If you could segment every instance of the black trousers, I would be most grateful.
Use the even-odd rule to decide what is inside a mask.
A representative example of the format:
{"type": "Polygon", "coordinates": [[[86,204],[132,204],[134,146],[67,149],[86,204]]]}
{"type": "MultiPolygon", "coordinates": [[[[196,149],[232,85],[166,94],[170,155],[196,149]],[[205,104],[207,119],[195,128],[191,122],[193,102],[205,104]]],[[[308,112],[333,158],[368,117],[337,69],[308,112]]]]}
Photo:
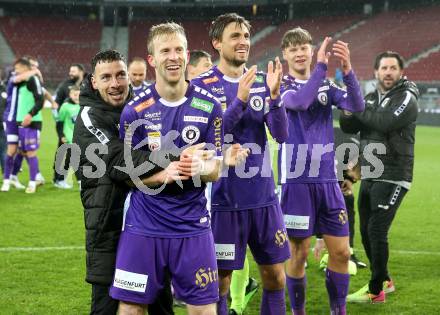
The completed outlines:
{"type": "MultiPolygon", "coordinates": [[[[119,301],[115,300],[110,297],[109,292],[110,287],[108,286],[94,284],[92,287],[92,293],[91,310],[90,315],[117,315],[118,305],[119,301]]],[[[148,307],[148,315],[174,315],[173,306],[173,299],[171,291],[170,283],[170,279],[169,277],[165,279],[165,284],[164,289],[160,292],[158,297],[155,302],[148,307]]]]}
{"type": "Polygon", "coordinates": [[[346,207],[349,224],[349,244],[351,248],[353,248],[355,231],[355,221],[354,200],[354,195],[352,194],[350,195],[344,196],[345,203],[346,207]]]}
{"type": "MultiPolygon", "coordinates": [[[[56,153],[58,152],[55,152],[54,160],[53,165],[53,172],[54,170],[53,181],[54,183],[58,181],[61,181],[65,179],[65,176],[56,172],[55,161],[56,163],[56,153]]],[[[63,144],[61,141],[61,139],[58,139],[57,150],[63,144]]],[[[66,162],[64,162],[63,167],[65,170],[66,168],[66,162]]],[[[70,154],[70,150],[69,150],[67,154],[70,154]]],[[[70,155],[69,157],[69,162],[70,160],[70,155]]],[[[68,163],[67,165],[69,165],[68,163]]],[[[67,158],[66,159],[67,161],[67,158]]]]}
{"type": "Polygon", "coordinates": [[[365,251],[370,263],[370,267],[372,275],[369,284],[370,293],[377,294],[383,289],[383,281],[390,280],[387,265],[389,256],[388,239],[388,233],[396,213],[407,191],[404,187],[390,183],[377,181],[362,180],[359,193],[358,206],[359,210],[360,230],[365,251]]]}

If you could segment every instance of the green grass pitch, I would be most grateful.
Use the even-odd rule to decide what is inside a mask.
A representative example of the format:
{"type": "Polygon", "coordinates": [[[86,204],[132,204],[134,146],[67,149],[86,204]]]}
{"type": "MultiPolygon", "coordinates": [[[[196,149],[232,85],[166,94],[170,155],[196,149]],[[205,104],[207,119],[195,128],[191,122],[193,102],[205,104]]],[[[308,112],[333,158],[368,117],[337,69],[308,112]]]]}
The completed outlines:
{"type": "MultiPolygon", "coordinates": [[[[50,111],[44,110],[45,125],[42,134],[42,144],[39,152],[40,168],[48,182],[32,196],[13,189],[8,193],[0,193],[0,314],[88,314],[89,306],[90,286],[84,282],[85,265],[83,212],[77,187],[69,191],[57,190],[50,182],[52,174],[52,162],[56,146],[56,136],[50,111]]],[[[389,296],[385,305],[348,305],[348,314],[440,314],[440,230],[440,198],[438,178],[440,171],[440,128],[417,127],[415,179],[411,189],[398,212],[390,232],[390,255],[389,268],[398,290],[389,296]]],[[[324,273],[318,270],[317,264],[311,256],[308,269],[307,314],[329,314],[324,273]]],[[[369,270],[361,270],[351,279],[350,293],[367,283],[369,276],[369,270]]],[[[246,314],[258,314],[261,289],[249,305],[246,314]]],[[[357,255],[365,261],[358,230],[355,239],[357,255]]],[[[24,184],[27,180],[27,165],[19,176],[24,184]]],[[[253,262],[251,266],[251,275],[259,279],[257,268],[253,262]]],[[[187,314],[183,309],[176,309],[176,314],[187,314]]]]}

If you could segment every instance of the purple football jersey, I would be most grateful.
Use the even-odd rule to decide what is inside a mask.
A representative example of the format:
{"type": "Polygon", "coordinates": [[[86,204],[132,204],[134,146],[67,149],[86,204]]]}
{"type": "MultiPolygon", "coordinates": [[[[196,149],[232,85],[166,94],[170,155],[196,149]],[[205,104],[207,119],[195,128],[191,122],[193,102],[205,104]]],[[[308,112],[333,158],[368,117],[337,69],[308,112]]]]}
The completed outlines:
{"type": "Polygon", "coordinates": [[[334,161],[335,157],[332,105],[352,112],[363,111],[364,103],[359,84],[353,72],[343,77],[347,90],[341,88],[325,78],[327,67],[324,63],[318,63],[308,81],[299,80],[289,75],[284,76],[281,88],[282,100],[286,108],[289,124],[288,140],[282,144],[280,153],[278,158],[279,176],[280,183],[321,183],[337,181],[334,161]]]}
{"type": "Polygon", "coordinates": [[[7,96],[4,113],[3,114],[3,121],[6,122],[14,122],[16,121],[16,117],[18,101],[18,86],[14,84],[13,80],[15,76],[13,74],[8,81],[7,88],[6,90],[7,96]]]}
{"type": "Polygon", "coordinates": [[[216,67],[194,79],[192,83],[207,90],[215,96],[222,104],[225,136],[225,142],[239,143],[248,148],[252,151],[244,164],[228,170],[219,180],[212,185],[211,206],[212,211],[227,211],[253,209],[276,204],[277,200],[275,193],[274,182],[270,159],[270,155],[265,128],[265,123],[273,137],[281,144],[287,137],[287,119],[285,110],[280,100],[271,100],[269,88],[266,83],[266,74],[257,71],[256,79],[250,91],[248,102],[244,103],[237,98],[237,94],[239,79],[226,76],[216,67]]]}
{"type": "MultiPolygon", "coordinates": [[[[198,143],[205,142],[220,155],[223,142],[222,115],[220,103],[209,93],[199,87],[190,84],[185,95],[180,101],[170,102],[162,99],[156,90],[153,84],[146,91],[142,92],[126,105],[121,116],[120,135],[123,139],[129,124],[139,119],[145,119],[144,123],[133,131],[131,142],[133,148],[146,141],[150,150],[170,150],[187,146],[198,143]]],[[[210,228],[210,220],[204,192],[206,186],[203,182],[199,185],[191,179],[183,182],[183,189],[176,183],[167,185],[160,193],[154,195],[144,193],[136,188],[132,190],[126,215],[124,229],[131,232],[154,237],[185,237],[197,235],[204,233],[210,228]]],[[[139,149],[147,149],[145,145],[139,149]]]]}

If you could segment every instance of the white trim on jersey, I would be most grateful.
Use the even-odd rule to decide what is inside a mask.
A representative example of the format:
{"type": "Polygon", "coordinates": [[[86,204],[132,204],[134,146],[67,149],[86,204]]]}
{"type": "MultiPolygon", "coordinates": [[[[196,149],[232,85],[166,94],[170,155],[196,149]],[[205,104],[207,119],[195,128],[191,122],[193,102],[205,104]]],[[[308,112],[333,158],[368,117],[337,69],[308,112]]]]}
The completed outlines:
{"type": "Polygon", "coordinates": [[[12,91],[11,102],[9,112],[7,119],[7,121],[16,121],[13,119],[16,111],[17,103],[17,92],[18,90],[16,86],[14,86],[12,91]]]}
{"type": "Polygon", "coordinates": [[[303,80],[296,78],[295,78],[294,82],[302,84],[304,84],[308,82],[308,79],[304,80],[303,80]]]}
{"type": "Polygon", "coordinates": [[[280,179],[281,184],[287,183],[286,182],[286,173],[287,168],[286,155],[286,143],[282,143],[281,156],[281,168],[280,166],[281,174],[281,181],[280,179]]]}
{"type": "Polygon", "coordinates": [[[98,141],[102,143],[102,144],[106,144],[110,141],[106,135],[99,129],[94,126],[93,125],[91,121],[90,117],[88,113],[90,109],[90,107],[86,106],[81,113],[81,117],[85,126],[89,131],[91,133],[98,139],[98,141]]]}
{"type": "Polygon", "coordinates": [[[182,105],[186,100],[187,102],[187,97],[183,97],[183,98],[177,101],[173,102],[168,101],[162,98],[159,99],[160,102],[164,105],[168,107],[176,107],[182,105]]]}
{"type": "Polygon", "coordinates": [[[131,196],[132,192],[130,191],[127,196],[124,202],[123,213],[122,231],[124,231],[125,225],[126,216],[128,209],[130,205],[131,196]]]}
{"type": "Polygon", "coordinates": [[[223,79],[226,81],[233,83],[238,83],[240,80],[242,76],[241,76],[237,78],[230,77],[226,75],[223,75],[223,79]]]}

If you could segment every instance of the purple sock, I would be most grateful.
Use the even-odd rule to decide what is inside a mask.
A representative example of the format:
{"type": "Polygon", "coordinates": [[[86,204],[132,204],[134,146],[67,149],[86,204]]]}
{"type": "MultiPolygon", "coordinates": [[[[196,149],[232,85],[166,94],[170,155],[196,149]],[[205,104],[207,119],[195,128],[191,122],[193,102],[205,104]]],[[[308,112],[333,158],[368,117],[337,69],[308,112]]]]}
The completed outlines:
{"type": "Polygon", "coordinates": [[[260,308],[260,315],[286,315],[285,294],[285,289],[277,290],[269,290],[263,289],[263,291],[260,308]]]}
{"type": "Polygon", "coordinates": [[[303,278],[292,278],[288,276],[286,278],[286,283],[290,300],[292,311],[294,315],[305,315],[305,295],[307,284],[307,279],[305,275],[303,278]]]}
{"type": "Polygon", "coordinates": [[[5,159],[4,176],[3,178],[5,179],[9,179],[10,178],[12,167],[13,169],[14,157],[12,156],[6,155],[5,159]]]}
{"type": "Polygon", "coordinates": [[[28,161],[30,177],[30,181],[35,181],[38,169],[38,160],[36,156],[32,157],[26,157],[27,163],[28,161]]]}
{"type": "Polygon", "coordinates": [[[346,274],[339,273],[332,271],[327,268],[326,275],[326,285],[329,297],[331,312],[332,315],[346,315],[346,297],[348,292],[350,275],[346,274]]]}
{"type": "Polygon", "coordinates": [[[220,315],[228,315],[227,294],[219,297],[219,301],[217,303],[217,314],[220,315]]]}
{"type": "Polygon", "coordinates": [[[14,159],[13,167],[12,171],[12,175],[17,175],[19,172],[21,168],[23,159],[23,155],[21,154],[16,154],[15,158],[14,159]]]}

